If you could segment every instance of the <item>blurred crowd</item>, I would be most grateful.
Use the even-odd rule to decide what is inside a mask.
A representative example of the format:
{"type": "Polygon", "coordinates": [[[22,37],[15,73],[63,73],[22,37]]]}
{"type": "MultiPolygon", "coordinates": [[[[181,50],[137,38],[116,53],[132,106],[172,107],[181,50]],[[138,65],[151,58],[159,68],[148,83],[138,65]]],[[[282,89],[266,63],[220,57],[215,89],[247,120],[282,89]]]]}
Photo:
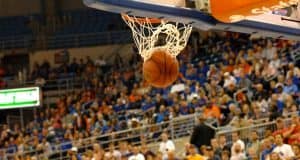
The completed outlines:
{"type": "MultiPolygon", "coordinates": [[[[54,144],[62,142],[69,142],[69,145],[63,145],[58,149],[76,151],[77,144],[72,144],[73,140],[79,141],[91,136],[97,136],[123,130],[141,127],[151,124],[158,124],[185,115],[200,113],[207,119],[217,119],[217,126],[230,126],[238,128],[254,124],[256,120],[264,119],[271,121],[299,111],[299,84],[300,71],[293,59],[292,51],[300,45],[292,41],[265,39],[251,39],[247,35],[235,33],[215,33],[207,32],[200,36],[192,35],[190,44],[178,57],[181,73],[177,81],[171,86],[165,89],[159,89],[151,87],[143,80],[142,69],[142,61],[136,52],[127,63],[119,56],[115,56],[115,63],[114,67],[108,67],[106,61],[101,57],[96,60],[89,58],[78,60],[74,59],[70,64],[63,64],[54,71],[46,61],[42,64],[36,64],[31,75],[37,84],[44,85],[49,80],[54,80],[61,76],[72,74],[82,78],[83,90],[66,94],[59,99],[54,107],[44,107],[33,114],[34,120],[22,128],[18,124],[11,128],[6,125],[1,129],[0,142],[0,147],[5,149],[4,153],[22,153],[26,151],[39,150],[43,153],[52,154],[54,144]]],[[[220,139],[213,139],[211,146],[207,145],[203,148],[196,142],[190,142],[194,145],[187,145],[188,160],[194,160],[212,158],[219,145],[218,141],[225,141],[220,139]]],[[[237,135],[232,135],[233,148],[218,153],[221,160],[225,159],[226,155],[233,160],[242,160],[238,157],[246,152],[246,142],[241,143],[239,139],[235,140],[237,135]]],[[[133,146],[127,148],[134,157],[129,159],[140,159],[142,152],[145,159],[151,159],[144,153],[147,143],[139,147],[133,146]]],[[[90,159],[103,159],[90,157],[96,154],[104,155],[100,145],[95,143],[92,150],[81,155],[90,159]]],[[[274,146],[281,146],[278,141],[287,139],[285,135],[267,137],[265,140],[274,146]]],[[[270,154],[269,159],[273,160],[276,155],[281,157],[291,153],[281,152],[270,154]]],[[[287,127],[288,133],[300,134],[300,130],[287,127]]],[[[164,159],[175,159],[169,157],[175,155],[171,151],[170,154],[166,154],[164,159]]],[[[110,148],[113,152],[109,154],[117,155],[121,152],[110,148]]],[[[248,147],[247,153],[251,154],[254,147],[248,147]]],[[[120,141],[120,150],[124,144],[120,141]]],[[[299,146],[293,144],[293,149],[299,146]]],[[[251,137],[258,133],[251,133],[251,137]]],[[[299,152],[295,150],[293,156],[299,152]]],[[[122,155],[115,159],[122,159],[122,155]]]]}
{"type": "Polygon", "coordinates": [[[204,133],[207,127],[203,122],[203,118],[200,119],[200,124],[196,126],[193,134],[191,138],[190,143],[186,144],[186,154],[190,155],[191,153],[189,149],[191,148],[195,150],[193,155],[200,157],[199,160],[246,160],[296,160],[300,159],[300,140],[299,136],[300,132],[300,117],[296,114],[290,116],[288,122],[286,118],[281,116],[276,118],[274,125],[267,125],[262,128],[242,129],[222,134],[220,134],[216,137],[208,138],[207,133],[208,132],[204,133]]]}

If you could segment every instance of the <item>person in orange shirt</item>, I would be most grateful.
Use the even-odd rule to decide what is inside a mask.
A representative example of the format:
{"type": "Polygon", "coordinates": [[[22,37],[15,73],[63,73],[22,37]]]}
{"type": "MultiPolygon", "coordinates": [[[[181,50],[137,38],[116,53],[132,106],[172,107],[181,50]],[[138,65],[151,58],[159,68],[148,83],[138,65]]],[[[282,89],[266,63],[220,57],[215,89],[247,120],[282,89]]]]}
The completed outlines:
{"type": "Polygon", "coordinates": [[[226,72],[232,73],[234,71],[235,67],[234,60],[233,59],[229,59],[229,63],[226,67],[226,72]]]}
{"type": "Polygon", "coordinates": [[[134,103],[142,98],[141,97],[141,96],[136,93],[136,90],[133,90],[130,95],[129,97],[129,101],[130,103],[134,103]]]}
{"type": "Polygon", "coordinates": [[[300,138],[299,139],[300,135],[300,124],[299,117],[297,116],[293,116],[292,119],[292,124],[289,128],[283,135],[284,136],[288,138],[288,144],[291,144],[299,142],[300,138]]]}
{"type": "Polygon", "coordinates": [[[247,75],[251,72],[251,67],[244,58],[240,58],[240,62],[239,66],[242,67],[243,71],[244,74],[247,75]]]}
{"type": "Polygon", "coordinates": [[[207,118],[215,118],[219,120],[221,116],[220,108],[212,103],[211,101],[210,103],[208,103],[205,107],[203,111],[204,116],[207,118]]]}
{"type": "Polygon", "coordinates": [[[107,105],[105,101],[103,101],[101,106],[99,108],[99,112],[104,114],[109,115],[111,113],[112,109],[107,105]]]}
{"type": "Polygon", "coordinates": [[[276,137],[274,136],[278,135],[282,135],[284,139],[284,142],[287,142],[288,138],[288,133],[290,129],[291,128],[286,127],[284,121],[282,117],[280,117],[276,119],[276,128],[277,130],[272,133],[272,136],[276,137]]]}
{"type": "Polygon", "coordinates": [[[188,151],[189,149],[189,155],[185,158],[188,160],[204,160],[204,157],[197,153],[196,146],[192,144],[190,144],[188,151]]]}

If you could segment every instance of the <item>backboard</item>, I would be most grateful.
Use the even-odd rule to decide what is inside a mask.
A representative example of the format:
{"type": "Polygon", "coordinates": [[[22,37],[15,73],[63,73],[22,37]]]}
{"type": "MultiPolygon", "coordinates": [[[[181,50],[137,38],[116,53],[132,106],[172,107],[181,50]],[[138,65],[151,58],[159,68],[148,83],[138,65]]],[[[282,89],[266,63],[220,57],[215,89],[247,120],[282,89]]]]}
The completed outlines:
{"type": "Polygon", "coordinates": [[[258,36],[278,38],[287,39],[300,40],[300,24],[297,16],[297,5],[299,0],[249,0],[245,1],[237,0],[228,0],[224,1],[216,0],[83,0],[85,4],[89,7],[116,13],[124,13],[137,16],[146,17],[151,17],[192,24],[194,28],[197,28],[203,30],[222,30],[240,32],[254,34],[258,36]],[[240,11],[239,8],[245,8],[245,5],[249,7],[247,9],[240,11]],[[237,2],[248,2],[246,3],[235,3],[237,2]],[[217,12],[221,10],[221,14],[217,12]]]}

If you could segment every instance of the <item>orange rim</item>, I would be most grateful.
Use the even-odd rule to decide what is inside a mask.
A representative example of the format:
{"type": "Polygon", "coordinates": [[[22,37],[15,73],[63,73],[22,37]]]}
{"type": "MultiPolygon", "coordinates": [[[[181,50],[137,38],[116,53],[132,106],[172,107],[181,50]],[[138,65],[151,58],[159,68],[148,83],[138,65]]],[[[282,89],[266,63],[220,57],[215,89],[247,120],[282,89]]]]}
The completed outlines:
{"type": "Polygon", "coordinates": [[[147,23],[156,24],[161,23],[161,20],[157,18],[144,18],[136,17],[132,17],[126,14],[124,14],[122,13],[121,15],[123,19],[124,19],[128,21],[132,21],[138,23],[147,23]]]}

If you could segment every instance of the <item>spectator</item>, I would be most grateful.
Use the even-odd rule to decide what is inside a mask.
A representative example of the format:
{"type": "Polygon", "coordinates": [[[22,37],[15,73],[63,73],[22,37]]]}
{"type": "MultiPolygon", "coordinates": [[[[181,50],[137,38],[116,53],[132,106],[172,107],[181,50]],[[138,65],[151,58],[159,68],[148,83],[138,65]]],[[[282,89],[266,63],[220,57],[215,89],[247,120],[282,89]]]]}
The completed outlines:
{"type": "Polygon", "coordinates": [[[78,73],[79,67],[79,65],[77,61],[77,58],[73,58],[73,59],[70,65],[69,64],[69,69],[71,73],[78,73]]]}
{"type": "Polygon", "coordinates": [[[208,146],[207,145],[206,150],[208,155],[208,159],[206,160],[221,160],[221,159],[218,154],[214,154],[214,151],[212,147],[208,146]]]}
{"type": "Polygon", "coordinates": [[[273,144],[272,143],[270,139],[271,138],[266,138],[261,142],[262,146],[262,150],[260,158],[261,156],[261,160],[268,160],[266,159],[270,156],[268,155],[271,154],[276,146],[273,144]]]}
{"type": "Polygon", "coordinates": [[[251,148],[251,150],[252,150],[256,153],[257,157],[259,155],[260,147],[260,143],[258,135],[258,132],[254,130],[255,131],[251,131],[250,141],[248,142],[246,147],[247,149],[251,148]]]}
{"type": "Polygon", "coordinates": [[[188,160],[204,160],[204,157],[197,153],[197,150],[195,145],[191,144],[189,147],[189,155],[185,158],[188,160]]]}
{"type": "Polygon", "coordinates": [[[212,102],[208,103],[205,107],[203,111],[204,116],[209,119],[215,119],[219,120],[221,117],[220,109],[217,105],[212,102]]]}
{"type": "Polygon", "coordinates": [[[109,146],[109,150],[104,154],[106,155],[104,155],[106,159],[121,159],[121,155],[122,156],[120,152],[121,151],[115,150],[115,147],[113,143],[110,143],[109,146]]]}
{"type": "Polygon", "coordinates": [[[178,160],[180,159],[175,156],[175,152],[173,151],[168,151],[167,155],[168,155],[166,159],[167,160],[178,160]]]}
{"type": "Polygon", "coordinates": [[[293,151],[295,155],[293,158],[295,159],[299,159],[300,157],[300,145],[298,144],[293,144],[292,147],[293,151]]]}
{"type": "Polygon", "coordinates": [[[94,145],[93,143],[93,159],[98,160],[100,160],[104,158],[104,152],[102,148],[101,148],[99,144],[95,143],[94,145]]]}
{"type": "Polygon", "coordinates": [[[218,140],[216,138],[212,138],[214,139],[211,139],[211,145],[213,152],[213,154],[219,157],[220,159],[222,150],[218,143],[218,140]]]}
{"type": "Polygon", "coordinates": [[[270,158],[267,160],[282,160],[282,158],[281,158],[279,153],[273,152],[270,154],[270,158]]]}
{"type": "Polygon", "coordinates": [[[290,145],[288,144],[284,144],[283,141],[283,136],[279,134],[275,136],[275,140],[276,146],[273,151],[273,152],[278,153],[281,158],[288,159],[294,157],[295,155],[290,145]]]}
{"type": "Polygon", "coordinates": [[[72,147],[70,151],[68,153],[71,160],[81,160],[81,157],[78,153],[78,149],[76,147],[72,147]]]}
{"type": "Polygon", "coordinates": [[[278,118],[277,118],[276,122],[276,126],[277,130],[275,132],[274,131],[272,135],[275,137],[276,135],[280,135],[287,136],[286,131],[289,129],[287,128],[286,128],[284,124],[284,120],[280,117],[278,118]]]}
{"type": "Polygon", "coordinates": [[[300,130],[300,124],[299,117],[297,116],[292,116],[291,121],[292,119],[291,125],[284,134],[284,137],[286,137],[288,141],[287,140],[288,144],[293,144],[299,142],[300,130]]]}
{"type": "Polygon", "coordinates": [[[245,143],[240,139],[239,134],[238,132],[233,132],[232,135],[232,141],[233,143],[231,149],[231,157],[234,157],[235,160],[236,158],[245,156],[244,151],[245,153],[245,143]]]}
{"type": "Polygon", "coordinates": [[[145,159],[144,155],[139,152],[139,150],[138,146],[134,146],[133,149],[133,155],[132,155],[127,159],[130,160],[145,160],[145,159]]]}
{"type": "Polygon", "coordinates": [[[46,82],[44,78],[40,76],[38,76],[35,80],[35,85],[42,87],[44,86],[46,82]]]}
{"type": "Polygon", "coordinates": [[[232,152],[230,159],[231,160],[237,160],[246,159],[246,156],[244,152],[240,143],[237,143],[233,145],[232,152]]]}
{"type": "Polygon", "coordinates": [[[248,159],[253,160],[259,160],[259,154],[258,156],[257,152],[255,148],[248,148],[247,151],[247,155],[248,159]]]}
{"type": "MultiPolygon", "coordinates": [[[[226,150],[227,151],[230,153],[231,149],[231,144],[227,143],[227,141],[225,135],[220,135],[219,138],[218,142],[221,150],[224,151],[226,150]]],[[[229,155],[230,157],[230,154],[229,155]]]]}
{"type": "Polygon", "coordinates": [[[221,155],[221,159],[224,160],[230,160],[230,152],[226,150],[222,151],[221,155]]]}
{"type": "Polygon", "coordinates": [[[168,139],[168,134],[164,132],[164,133],[161,134],[161,137],[162,141],[159,146],[159,152],[161,152],[163,156],[164,159],[168,157],[168,152],[172,152],[175,151],[175,146],[173,141],[168,139]]]}
{"type": "Polygon", "coordinates": [[[287,79],[286,87],[285,85],[283,91],[284,92],[291,95],[296,95],[297,91],[298,93],[298,89],[297,85],[293,84],[293,80],[291,78],[287,79]]]}
{"type": "Polygon", "coordinates": [[[234,85],[235,86],[237,82],[235,78],[232,76],[231,76],[229,72],[225,72],[224,75],[224,83],[223,87],[226,88],[230,86],[230,85],[234,85]]]}

